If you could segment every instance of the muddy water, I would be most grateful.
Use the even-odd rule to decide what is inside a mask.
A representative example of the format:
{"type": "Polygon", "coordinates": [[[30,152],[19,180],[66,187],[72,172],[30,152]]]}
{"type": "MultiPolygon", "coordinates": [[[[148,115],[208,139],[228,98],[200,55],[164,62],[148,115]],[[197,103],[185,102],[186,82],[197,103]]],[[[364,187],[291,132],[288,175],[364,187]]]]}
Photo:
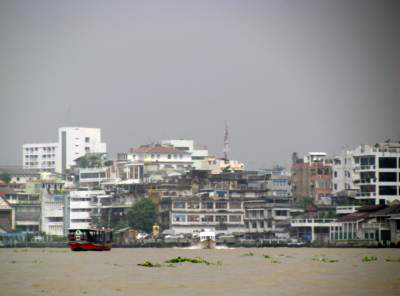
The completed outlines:
{"type": "Polygon", "coordinates": [[[98,296],[105,295],[311,295],[400,295],[400,263],[385,262],[385,258],[400,258],[400,249],[354,249],[266,248],[264,249],[229,249],[207,250],[181,249],[114,249],[110,252],[77,252],[73,253],[66,249],[0,249],[0,295],[94,295],[98,296]],[[136,265],[146,260],[162,263],[166,260],[178,256],[196,257],[200,256],[209,261],[215,262],[220,261],[222,265],[210,265],[185,263],[170,267],[165,264],[159,268],[147,268],[136,265]],[[377,261],[365,263],[360,260],[366,255],[379,257],[377,261]],[[333,263],[326,263],[312,258],[326,258],[340,261],[333,263]],[[268,255],[273,259],[264,259],[263,254],[268,255]]]}

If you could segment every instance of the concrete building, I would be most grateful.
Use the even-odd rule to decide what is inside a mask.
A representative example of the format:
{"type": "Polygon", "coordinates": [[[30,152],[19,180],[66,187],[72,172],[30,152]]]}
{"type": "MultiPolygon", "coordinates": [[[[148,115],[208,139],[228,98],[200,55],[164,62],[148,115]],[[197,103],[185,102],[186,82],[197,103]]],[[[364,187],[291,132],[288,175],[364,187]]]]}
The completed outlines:
{"type": "Polygon", "coordinates": [[[332,167],[332,193],[336,195],[354,196],[359,190],[359,185],[355,182],[359,177],[359,173],[355,170],[356,164],[356,159],[353,154],[353,151],[347,150],[343,150],[338,156],[334,157],[332,167]]]}
{"type": "Polygon", "coordinates": [[[267,188],[269,191],[269,195],[272,196],[283,197],[287,197],[291,196],[290,175],[288,171],[285,168],[278,166],[273,167],[275,168],[263,170],[267,176],[268,181],[267,184],[267,188]]]}
{"type": "Polygon", "coordinates": [[[148,173],[153,172],[164,170],[166,171],[171,170],[181,170],[182,172],[187,171],[191,169],[192,165],[191,153],[184,150],[175,148],[171,146],[165,146],[158,144],[154,144],[150,145],[143,145],[136,148],[132,148],[127,156],[127,160],[131,162],[139,161],[144,163],[144,174],[148,173]]]}
{"type": "Polygon", "coordinates": [[[354,190],[357,199],[373,204],[387,204],[396,201],[400,201],[400,143],[388,143],[377,144],[373,146],[366,145],[360,146],[352,150],[343,151],[341,155],[346,155],[347,162],[347,166],[339,164],[334,166],[334,186],[339,192],[344,186],[344,190],[354,190]]]}
{"type": "Polygon", "coordinates": [[[245,232],[244,221],[244,199],[239,197],[235,198],[222,197],[214,196],[209,194],[185,196],[177,196],[172,192],[168,192],[169,196],[162,196],[160,208],[161,224],[164,229],[170,229],[176,234],[191,234],[195,231],[199,231],[205,228],[211,229],[217,233],[221,233],[228,234],[245,232]]]}
{"type": "Polygon", "coordinates": [[[69,228],[75,229],[90,228],[92,225],[92,208],[94,207],[93,203],[93,199],[102,196],[106,195],[105,191],[101,190],[91,190],[89,191],[71,191],[69,195],[69,203],[68,208],[70,209],[69,216],[69,223],[68,221],[69,228]]]}
{"type": "Polygon", "coordinates": [[[74,160],[90,152],[106,152],[106,144],[101,142],[101,130],[98,128],[72,127],[63,127],[58,129],[58,142],[52,143],[43,143],[23,144],[22,148],[23,152],[23,169],[34,169],[42,171],[50,171],[65,174],[67,170],[71,168],[74,164],[74,160]]]}
{"type": "Polygon", "coordinates": [[[292,196],[296,199],[309,198],[313,198],[315,202],[319,202],[319,198],[331,195],[332,191],[332,161],[327,158],[327,154],[323,152],[309,152],[308,155],[303,158],[298,158],[297,153],[293,153],[291,173],[292,175],[292,196]]]}
{"type": "Polygon", "coordinates": [[[50,194],[47,190],[43,190],[41,196],[42,207],[41,208],[41,231],[45,232],[48,235],[56,235],[60,236],[64,235],[64,211],[66,196],[58,194],[50,194]]]}
{"type": "Polygon", "coordinates": [[[15,230],[15,211],[11,204],[3,197],[3,194],[0,194],[0,233],[5,232],[9,232],[15,230]]]}
{"type": "Polygon", "coordinates": [[[56,169],[56,165],[58,149],[58,143],[33,143],[29,144],[23,144],[22,148],[23,154],[23,169],[33,169],[43,171],[47,171],[54,172],[56,169]]]}
{"type": "Polygon", "coordinates": [[[207,159],[209,155],[208,148],[207,146],[199,145],[195,145],[193,140],[185,139],[181,139],[177,140],[164,140],[160,143],[163,145],[169,145],[177,149],[190,153],[192,161],[192,166],[196,169],[200,169],[202,165],[202,162],[206,160],[207,159]]]}

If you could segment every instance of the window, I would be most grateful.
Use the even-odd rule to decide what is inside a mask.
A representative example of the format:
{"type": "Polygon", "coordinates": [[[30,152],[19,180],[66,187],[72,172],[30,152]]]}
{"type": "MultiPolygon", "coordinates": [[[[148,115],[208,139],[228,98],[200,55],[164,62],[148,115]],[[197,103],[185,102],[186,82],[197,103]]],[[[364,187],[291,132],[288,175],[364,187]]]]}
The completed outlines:
{"type": "Polygon", "coordinates": [[[205,209],[213,209],[213,202],[202,202],[202,208],[205,209]]]}
{"type": "Polygon", "coordinates": [[[225,215],[216,215],[215,218],[216,218],[216,222],[227,222],[227,216],[225,215]]]}
{"type": "Polygon", "coordinates": [[[168,159],[171,159],[171,155],[169,153],[168,155],[168,159]]]}
{"type": "Polygon", "coordinates": [[[379,160],[379,168],[397,168],[397,158],[393,157],[380,157],[379,160]]]}
{"type": "Polygon", "coordinates": [[[232,209],[241,209],[241,202],[239,201],[231,201],[229,204],[229,208],[232,209]]]}
{"type": "Polygon", "coordinates": [[[396,220],[396,230],[399,231],[400,231],[400,220],[396,220]]]}
{"type": "Polygon", "coordinates": [[[90,142],[90,138],[89,137],[85,137],[85,143],[89,143],[90,142]]]}
{"type": "Polygon", "coordinates": [[[397,174],[394,172],[380,172],[379,175],[379,181],[382,182],[396,182],[397,180],[397,174]]]}
{"type": "Polygon", "coordinates": [[[275,212],[276,216],[287,216],[287,211],[285,210],[276,210],[275,212]]]}
{"type": "Polygon", "coordinates": [[[229,221],[232,222],[241,222],[241,215],[230,215],[229,217],[229,221]]]}
{"type": "Polygon", "coordinates": [[[257,226],[256,222],[252,222],[252,228],[257,228],[257,226]]]}
{"type": "Polygon", "coordinates": [[[334,177],[337,178],[337,171],[334,171],[334,177]]]}
{"type": "Polygon", "coordinates": [[[385,195],[383,196],[393,195],[397,195],[397,187],[395,186],[379,186],[379,195],[385,195]]]}
{"type": "Polygon", "coordinates": [[[226,209],[227,207],[227,202],[223,201],[219,201],[217,202],[216,203],[216,209],[226,209]]]}
{"type": "Polygon", "coordinates": [[[260,221],[259,224],[260,224],[260,228],[264,228],[264,221],[260,221]]]}
{"type": "Polygon", "coordinates": [[[200,216],[198,215],[188,215],[187,217],[187,221],[190,222],[199,222],[200,220],[200,216]]]}
{"type": "Polygon", "coordinates": [[[338,187],[336,183],[334,183],[334,190],[337,190],[338,187]]]}
{"type": "Polygon", "coordinates": [[[173,217],[173,221],[176,222],[185,222],[186,220],[186,215],[182,214],[174,214],[173,217]]]}
{"type": "Polygon", "coordinates": [[[202,219],[202,221],[207,222],[213,222],[214,220],[214,216],[210,215],[205,215],[202,219]]]}
{"type": "Polygon", "coordinates": [[[177,201],[175,203],[174,201],[173,207],[176,208],[183,208],[181,209],[185,208],[185,202],[177,201]]]}
{"type": "Polygon", "coordinates": [[[187,208],[190,209],[199,209],[200,207],[199,203],[197,202],[188,202],[187,204],[187,208]]]}

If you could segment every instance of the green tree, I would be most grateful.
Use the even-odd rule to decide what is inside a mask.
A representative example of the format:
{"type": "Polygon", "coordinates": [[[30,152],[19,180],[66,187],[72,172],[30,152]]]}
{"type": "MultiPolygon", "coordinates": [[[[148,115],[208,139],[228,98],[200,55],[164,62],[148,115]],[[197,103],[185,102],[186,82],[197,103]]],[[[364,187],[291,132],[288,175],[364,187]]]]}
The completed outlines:
{"type": "Polygon", "coordinates": [[[5,183],[9,183],[11,180],[11,176],[7,173],[1,173],[0,176],[0,180],[4,181],[5,183]]]}
{"type": "Polygon", "coordinates": [[[154,203],[149,199],[146,198],[139,201],[133,205],[128,215],[129,226],[146,232],[151,234],[152,227],[156,220],[156,211],[154,203]]]}

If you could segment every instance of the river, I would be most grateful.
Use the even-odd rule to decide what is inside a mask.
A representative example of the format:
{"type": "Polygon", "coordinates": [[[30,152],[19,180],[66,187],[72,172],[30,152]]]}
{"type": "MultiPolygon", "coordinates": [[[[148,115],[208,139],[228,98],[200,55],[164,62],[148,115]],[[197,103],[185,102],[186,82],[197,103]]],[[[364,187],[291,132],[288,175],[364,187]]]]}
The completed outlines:
{"type": "Polygon", "coordinates": [[[212,250],[180,249],[114,249],[109,252],[72,252],[66,249],[0,249],[0,295],[10,296],[19,295],[148,295],[332,295],[400,295],[400,262],[387,262],[386,259],[400,259],[400,249],[341,249],[307,248],[220,249],[212,250]],[[208,265],[204,264],[182,263],[169,266],[165,261],[177,256],[186,257],[201,257],[214,264],[208,265]],[[136,265],[146,260],[161,264],[161,267],[149,268],[136,265]],[[370,262],[362,262],[363,256],[375,256],[378,260],[370,262]]]}

